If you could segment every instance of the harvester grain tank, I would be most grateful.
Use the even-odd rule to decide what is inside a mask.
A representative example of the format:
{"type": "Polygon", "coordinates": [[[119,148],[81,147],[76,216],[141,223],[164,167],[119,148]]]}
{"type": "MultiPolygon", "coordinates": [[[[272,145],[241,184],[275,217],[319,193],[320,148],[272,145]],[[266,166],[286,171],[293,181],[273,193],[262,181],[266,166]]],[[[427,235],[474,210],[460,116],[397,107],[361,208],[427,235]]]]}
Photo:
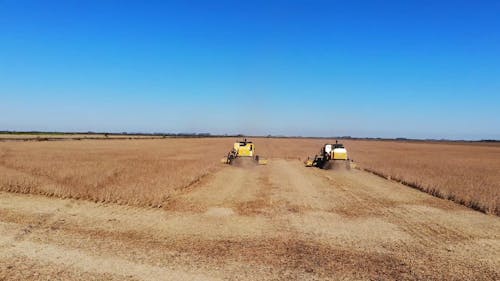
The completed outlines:
{"type": "Polygon", "coordinates": [[[225,164],[232,164],[236,159],[241,158],[246,159],[250,159],[254,160],[256,164],[263,165],[267,164],[267,160],[261,158],[256,154],[256,150],[255,145],[252,141],[248,141],[247,139],[243,139],[245,140],[235,142],[232,151],[228,152],[227,156],[222,159],[221,158],[221,162],[225,164]]]}

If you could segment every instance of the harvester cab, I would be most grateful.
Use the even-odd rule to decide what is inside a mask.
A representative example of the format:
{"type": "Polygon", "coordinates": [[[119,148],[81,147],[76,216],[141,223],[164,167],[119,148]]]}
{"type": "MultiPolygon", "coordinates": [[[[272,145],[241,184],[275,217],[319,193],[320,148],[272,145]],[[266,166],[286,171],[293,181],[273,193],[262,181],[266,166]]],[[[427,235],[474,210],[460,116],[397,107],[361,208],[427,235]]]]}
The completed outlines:
{"type": "Polygon", "coordinates": [[[350,167],[349,159],[348,156],[347,151],[343,144],[339,143],[337,140],[335,144],[325,144],[322,148],[319,154],[314,157],[312,159],[308,157],[304,163],[306,167],[317,167],[323,169],[328,169],[332,167],[332,162],[337,161],[345,161],[346,167],[350,167]]]}
{"type": "Polygon", "coordinates": [[[231,151],[227,155],[227,156],[222,159],[221,158],[221,162],[225,164],[231,164],[238,158],[247,158],[255,160],[257,164],[263,165],[267,164],[267,160],[260,158],[256,153],[255,146],[256,145],[252,142],[245,139],[244,140],[235,142],[231,151]]]}

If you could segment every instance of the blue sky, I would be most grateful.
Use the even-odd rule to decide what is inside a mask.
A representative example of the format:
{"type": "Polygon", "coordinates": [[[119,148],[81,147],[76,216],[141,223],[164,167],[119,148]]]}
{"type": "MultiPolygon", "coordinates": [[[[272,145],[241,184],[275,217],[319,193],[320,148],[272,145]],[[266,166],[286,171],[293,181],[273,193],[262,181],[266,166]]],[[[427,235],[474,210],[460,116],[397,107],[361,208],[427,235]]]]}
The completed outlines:
{"type": "Polygon", "coordinates": [[[500,138],[500,1],[105,1],[46,1],[0,0],[0,130],[195,132],[323,136],[341,135],[381,137],[443,138],[465,139],[500,138]]]}

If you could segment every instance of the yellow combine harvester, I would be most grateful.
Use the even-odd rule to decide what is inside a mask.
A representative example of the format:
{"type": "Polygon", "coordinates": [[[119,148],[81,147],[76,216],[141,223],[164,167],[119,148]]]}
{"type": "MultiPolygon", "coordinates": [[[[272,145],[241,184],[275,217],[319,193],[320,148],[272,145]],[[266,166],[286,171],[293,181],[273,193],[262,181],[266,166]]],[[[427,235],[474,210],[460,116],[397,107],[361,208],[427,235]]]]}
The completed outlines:
{"type": "Polygon", "coordinates": [[[350,164],[346,148],[341,144],[337,140],[335,144],[325,144],[321,150],[319,155],[316,155],[312,160],[308,157],[304,163],[306,167],[317,167],[323,169],[328,169],[332,167],[331,162],[337,161],[340,162],[345,162],[346,168],[350,169],[350,164]]]}
{"type": "Polygon", "coordinates": [[[225,164],[231,164],[238,158],[242,158],[253,159],[258,164],[263,165],[267,164],[267,160],[259,158],[259,157],[256,153],[255,144],[249,140],[245,139],[234,143],[233,149],[227,154],[227,156],[222,159],[221,158],[221,162],[225,164]]]}

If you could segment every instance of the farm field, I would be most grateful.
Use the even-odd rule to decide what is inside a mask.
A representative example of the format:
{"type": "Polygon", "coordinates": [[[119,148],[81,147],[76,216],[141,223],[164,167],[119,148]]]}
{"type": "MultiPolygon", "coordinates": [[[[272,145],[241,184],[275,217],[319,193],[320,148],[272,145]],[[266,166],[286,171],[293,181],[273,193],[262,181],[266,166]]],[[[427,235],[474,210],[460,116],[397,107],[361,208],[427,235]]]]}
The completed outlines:
{"type": "MultiPolygon", "coordinates": [[[[219,161],[231,147],[234,138],[173,138],[153,140],[95,140],[52,142],[0,142],[0,190],[15,192],[41,194],[69,198],[147,206],[164,206],[172,194],[198,180],[202,177],[221,168],[219,161]]],[[[500,144],[430,143],[346,140],[350,155],[360,167],[409,184],[439,197],[448,199],[487,213],[500,215],[500,144]]],[[[317,153],[322,144],[335,141],[322,139],[286,139],[256,138],[258,153],[267,158],[273,158],[302,160],[317,153]]]]}
{"type": "MultiPolygon", "coordinates": [[[[303,167],[301,160],[317,151],[327,139],[255,139],[258,153],[270,160],[267,166],[224,166],[218,161],[232,146],[233,138],[206,138],[208,139],[98,140],[47,142],[0,142],[0,280],[44,280],[57,278],[69,280],[399,280],[498,280],[500,276],[500,219],[430,195],[361,170],[322,170],[303,167]]],[[[344,141],[353,159],[362,167],[409,181],[438,188],[442,192],[470,198],[490,207],[498,203],[495,168],[498,163],[498,146],[360,141],[344,141]],[[463,179],[482,173],[482,185],[463,179]],[[423,162],[427,155],[438,155],[436,161],[423,162]],[[448,177],[448,181],[440,182],[439,177],[448,177]],[[461,161],[464,149],[468,157],[461,161]]]]}
{"type": "Polygon", "coordinates": [[[39,133],[35,134],[25,133],[0,133],[0,141],[5,140],[39,140],[37,139],[46,140],[44,139],[57,140],[82,139],[84,140],[87,139],[140,139],[163,138],[159,136],[143,135],[135,135],[131,134],[123,135],[115,135],[111,134],[106,136],[106,134],[73,134],[69,133],[61,134],[39,133]]]}
{"type": "Polygon", "coordinates": [[[500,1],[425,2],[421,1],[120,1],[0,1],[0,281],[96,280],[159,281],[199,280],[266,281],[500,281],[500,119],[498,115],[500,59],[500,1]]]}
{"type": "Polygon", "coordinates": [[[496,143],[428,143],[381,141],[350,141],[346,142],[350,149],[351,156],[361,167],[393,179],[399,180],[442,198],[445,198],[487,213],[500,215],[500,144],[496,143]]]}
{"type": "MultiPolygon", "coordinates": [[[[0,179],[0,190],[14,192],[40,194],[60,197],[146,206],[158,206],[165,205],[172,194],[197,181],[202,177],[223,167],[219,161],[232,147],[233,138],[174,138],[172,139],[144,140],[94,140],[51,142],[0,142],[0,171],[3,176],[0,179]]],[[[303,139],[292,141],[288,140],[262,139],[259,143],[259,153],[271,158],[298,159],[308,151],[314,152],[325,140],[307,140],[303,139]]]]}

